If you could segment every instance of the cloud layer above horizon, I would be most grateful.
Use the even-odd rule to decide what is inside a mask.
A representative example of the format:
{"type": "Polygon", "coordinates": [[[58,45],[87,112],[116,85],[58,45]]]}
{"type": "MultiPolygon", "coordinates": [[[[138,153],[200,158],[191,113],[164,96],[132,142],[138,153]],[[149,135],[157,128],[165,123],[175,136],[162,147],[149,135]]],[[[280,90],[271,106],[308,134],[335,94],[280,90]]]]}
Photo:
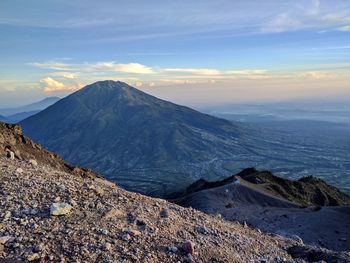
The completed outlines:
{"type": "Polygon", "coordinates": [[[20,104],[29,98],[35,99],[49,95],[65,95],[95,81],[107,79],[121,80],[159,96],[191,104],[220,103],[285,99],[298,97],[339,96],[350,95],[350,2],[345,0],[261,1],[200,0],[196,1],[110,1],[98,2],[90,0],[82,2],[53,0],[49,2],[34,0],[29,1],[5,0],[0,2],[0,58],[0,105],[20,104]],[[223,95],[217,96],[219,90],[223,95]]]}

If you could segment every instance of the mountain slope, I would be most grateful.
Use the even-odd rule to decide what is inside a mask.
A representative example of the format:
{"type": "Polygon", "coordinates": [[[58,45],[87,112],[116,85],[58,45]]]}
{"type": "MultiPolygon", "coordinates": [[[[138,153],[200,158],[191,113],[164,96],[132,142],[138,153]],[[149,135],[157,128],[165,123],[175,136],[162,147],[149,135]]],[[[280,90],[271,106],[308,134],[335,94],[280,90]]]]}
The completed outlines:
{"type": "MultiPolygon", "coordinates": [[[[158,262],[220,262],[224,263],[243,262],[281,262],[285,260],[293,261],[287,250],[301,244],[296,241],[277,236],[273,237],[235,222],[230,222],[204,214],[193,209],[186,209],[160,199],[156,199],[125,191],[113,183],[94,175],[86,176],[64,168],[70,166],[58,158],[55,154],[47,151],[23,136],[18,125],[0,124],[0,148],[11,146],[12,150],[23,153],[21,158],[10,159],[5,157],[4,152],[0,153],[0,261],[13,259],[28,262],[143,262],[147,263],[158,262]],[[61,215],[56,217],[52,211],[59,205],[66,209],[55,211],[61,215]],[[28,158],[36,158],[37,163],[28,158]]],[[[326,259],[326,255],[322,255],[321,259],[326,259]]]]}
{"type": "Polygon", "coordinates": [[[61,99],[58,97],[48,97],[44,99],[37,102],[22,106],[13,108],[0,108],[0,114],[6,116],[8,116],[21,113],[26,113],[33,112],[34,115],[37,111],[40,111],[57,102],[57,101],[61,99]]]}
{"type": "Polygon", "coordinates": [[[242,156],[243,160],[253,153],[243,147],[245,131],[228,121],[200,113],[194,110],[155,98],[122,82],[102,81],[90,85],[61,100],[43,111],[21,122],[25,133],[49,149],[58,153],[65,159],[75,164],[95,169],[108,178],[116,181],[121,185],[129,189],[153,195],[162,195],[185,187],[203,175],[207,178],[217,178],[228,173],[236,163],[233,159],[242,156]]]}
{"type": "Polygon", "coordinates": [[[308,177],[293,181],[281,178],[265,171],[261,172],[251,168],[244,170],[236,175],[217,182],[208,182],[204,180],[200,180],[190,186],[184,194],[174,201],[182,206],[189,207],[211,214],[221,214],[225,219],[244,222],[269,233],[273,233],[289,237],[297,236],[303,239],[306,244],[319,246],[338,251],[350,251],[350,244],[346,237],[350,235],[350,197],[319,179],[308,177]],[[305,205],[315,205],[306,208],[305,205]]]}
{"type": "Polygon", "coordinates": [[[33,110],[35,111],[21,112],[11,115],[7,116],[7,119],[11,121],[13,123],[17,123],[29,117],[34,115],[39,112],[41,111],[39,110],[33,110]]]}
{"type": "Polygon", "coordinates": [[[8,121],[7,118],[1,115],[0,116],[0,121],[4,122],[8,121]]]}

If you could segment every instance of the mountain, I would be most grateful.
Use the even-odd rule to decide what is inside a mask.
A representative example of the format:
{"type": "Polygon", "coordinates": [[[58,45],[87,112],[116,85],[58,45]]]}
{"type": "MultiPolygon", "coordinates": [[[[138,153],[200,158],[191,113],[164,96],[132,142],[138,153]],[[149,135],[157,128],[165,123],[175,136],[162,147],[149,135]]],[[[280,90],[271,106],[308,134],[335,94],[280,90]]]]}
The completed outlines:
{"type": "Polygon", "coordinates": [[[247,131],[226,120],[206,115],[186,107],[174,104],[149,95],[122,82],[106,81],[101,81],[90,85],[74,93],[35,115],[21,122],[25,134],[74,164],[92,168],[125,188],[151,195],[163,196],[167,193],[183,189],[196,180],[203,176],[210,179],[217,178],[232,171],[232,167],[240,161],[239,165],[245,165],[244,161],[253,159],[251,150],[244,143],[247,131]]]}
{"type": "Polygon", "coordinates": [[[36,114],[37,113],[41,111],[39,110],[33,110],[35,111],[23,112],[22,112],[7,116],[7,119],[11,121],[11,123],[17,123],[31,116],[36,114]]]}
{"type": "MultiPolygon", "coordinates": [[[[202,213],[193,209],[184,208],[161,199],[155,199],[126,191],[111,182],[99,177],[92,172],[88,175],[76,172],[83,168],[65,169],[70,165],[59,159],[56,154],[47,151],[23,135],[19,126],[0,123],[0,147],[11,146],[11,150],[22,156],[14,159],[8,158],[1,152],[0,157],[0,200],[1,221],[0,230],[0,262],[12,262],[16,259],[21,262],[183,262],[220,262],[224,263],[241,262],[295,262],[288,251],[290,250],[299,257],[310,257],[310,252],[300,252],[308,249],[299,242],[279,236],[270,236],[236,222],[229,222],[202,213]]],[[[317,253],[317,259],[334,259],[344,263],[349,257],[342,254],[336,255],[332,252],[317,253]]]]}
{"type": "Polygon", "coordinates": [[[1,115],[0,116],[0,121],[3,122],[7,122],[8,121],[7,118],[1,115]]]}
{"type": "MultiPolygon", "coordinates": [[[[0,109],[0,114],[5,116],[7,117],[11,115],[20,114],[22,114],[24,118],[27,117],[31,116],[30,113],[33,115],[39,111],[40,111],[57,102],[61,98],[57,97],[49,97],[37,102],[23,106],[12,108],[4,108],[0,109]]],[[[17,118],[16,116],[14,117],[18,120],[20,115],[17,115],[17,118]]],[[[11,118],[8,119],[12,120],[11,118]]]]}
{"type": "Polygon", "coordinates": [[[213,215],[220,214],[224,218],[228,220],[244,222],[263,231],[289,237],[297,237],[302,239],[305,244],[320,246],[333,250],[342,251],[350,251],[350,246],[346,237],[350,236],[350,197],[316,177],[307,177],[294,181],[278,177],[267,171],[260,171],[250,168],[223,180],[210,182],[202,179],[189,186],[187,190],[173,201],[185,207],[191,207],[213,215]]]}

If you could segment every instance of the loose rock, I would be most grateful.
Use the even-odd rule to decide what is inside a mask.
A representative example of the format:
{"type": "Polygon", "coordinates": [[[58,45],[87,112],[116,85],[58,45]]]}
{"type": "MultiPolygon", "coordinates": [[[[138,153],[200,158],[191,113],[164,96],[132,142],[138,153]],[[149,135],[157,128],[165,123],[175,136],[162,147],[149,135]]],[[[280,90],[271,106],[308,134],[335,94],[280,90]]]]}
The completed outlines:
{"type": "Polygon", "coordinates": [[[187,239],[184,243],[183,241],[182,248],[184,250],[185,254],[189,254],[194,255],[195,251],[195,245],[192,241],[188,240],[187,239]]]}
{"type": "Polygon", "coordinates": [[[51,206],[50,210],[50,214],[54,216],[57,216],[66,215],[71,212],[72,206],[66,203],[53,203],[51,206]]]}
{"type": "Polygon", "coordinates": [[[35,159],[31,159],[28,161],[30,165],[31,164],[33,166],[37,166],[38,164],[36,160],[35,159]]]}

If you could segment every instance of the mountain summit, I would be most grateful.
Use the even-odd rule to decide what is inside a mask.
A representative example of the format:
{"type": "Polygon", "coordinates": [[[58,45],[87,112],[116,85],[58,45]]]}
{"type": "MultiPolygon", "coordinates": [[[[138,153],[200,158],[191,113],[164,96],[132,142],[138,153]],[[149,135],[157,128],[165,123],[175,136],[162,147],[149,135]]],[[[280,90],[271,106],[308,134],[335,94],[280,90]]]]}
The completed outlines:
{"type": "Polygon", "coordinates": [[[73,163],[94,169],[108,178],[117,182],[128,189],[152,195],[162,196],[167,193],[179,190],[203,176],[208,179],[213,179],[225,175],[231,171],[234,164],[233,157],[244,159],[245,154],[249,152],[242,145],[243,131],[231,122],[198,112],[192,109],[159,99],[119,81],[100,81],[87,86],[61,100],[39,113],[21,122],[24,133],[28,135],[49,149],[58,153],[65,159],[73,163]]]}

